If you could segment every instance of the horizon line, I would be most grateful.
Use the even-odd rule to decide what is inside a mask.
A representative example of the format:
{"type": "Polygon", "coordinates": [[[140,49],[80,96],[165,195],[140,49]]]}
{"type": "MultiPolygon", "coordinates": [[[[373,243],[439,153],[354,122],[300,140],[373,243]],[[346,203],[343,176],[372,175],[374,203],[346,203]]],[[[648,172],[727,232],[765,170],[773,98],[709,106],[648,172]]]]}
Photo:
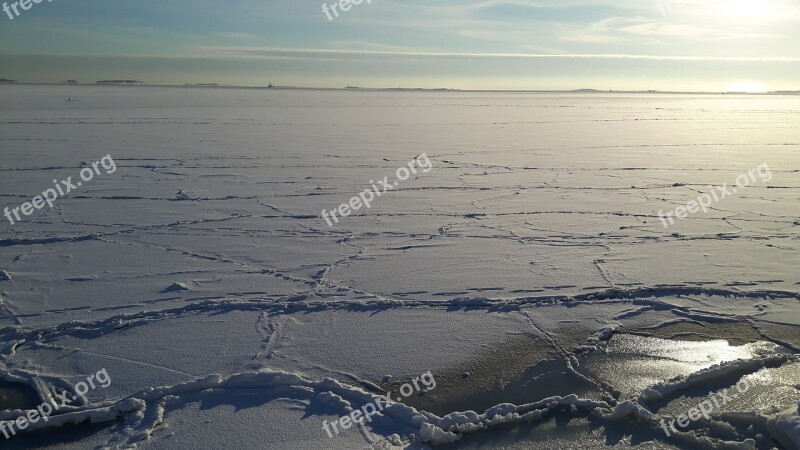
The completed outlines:
{"type": "Polygon", "coordinates": [[[662,90],[657,89],[635,90],[602,89],[590,88],[560,89],[468,89],[440,87],[436,88],[414,87],[358,87],[354,86],[340,87],[295,86],[281,85],[244,85],[209,83],[194,83],[172,84],[158,83],[150,84],[136,80],[129,80],[137,83],[102,83],[98,82],[88,83],[47,82],[22,82],[15,80],[8,80],[11,82],[0,82],[0,86],[28,85],[33,86],[74,86],[123,87],[162,87],[185,88],[217,88],[281,90],[324,90],[347,91],[426,91],[449,92],[478,92],[561,93],[608,94],[613,93],[636,94],[700,94],[723,95],[800,95],[800,90],[778,90],[762,92],[730,91],[696,91],[662,90]]]}

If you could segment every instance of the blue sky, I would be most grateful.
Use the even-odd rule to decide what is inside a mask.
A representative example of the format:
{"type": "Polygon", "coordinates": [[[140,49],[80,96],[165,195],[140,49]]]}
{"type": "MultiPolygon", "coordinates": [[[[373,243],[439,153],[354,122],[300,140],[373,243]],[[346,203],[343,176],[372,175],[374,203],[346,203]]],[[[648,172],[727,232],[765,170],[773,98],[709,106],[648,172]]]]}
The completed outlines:
{"type": "Polygon", "coordinates": [[[794,0],[375,0],[355,6],[330,22],[322,9],[323,0],[136,0],[45,0],[11,20],[5,12],[0,17],[0,77],[33,82],[56,82],[70,78],[89,83],[102,79],[135,79],[150,83],[205,83],[263,85],[270,81],[279,85],[339,87],[350,84],[368,87],[442,87],[468,89],[572,89],[751,90],[800,90],[800,2],[794,0]]]}

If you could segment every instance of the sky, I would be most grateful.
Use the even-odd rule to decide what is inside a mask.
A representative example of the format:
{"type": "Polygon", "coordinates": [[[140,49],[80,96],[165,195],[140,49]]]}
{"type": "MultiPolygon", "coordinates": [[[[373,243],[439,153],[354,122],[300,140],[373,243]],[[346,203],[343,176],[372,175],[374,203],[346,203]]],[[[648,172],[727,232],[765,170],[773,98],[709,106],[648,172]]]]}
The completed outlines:
{"type": "Polygon", "coordinates": [[[555,90],[580,89],[707,91],[750,91],[800,90],[800,0],[368,0],[344,9],[332,0],[323,3],[319,0],[45,0],[15,14],[9,0],[2,0],[9,8],[0,15],[0,78],[29,82],[58,82],[72,78],[86,84],[105,79],[135,79],[151,84],[213,83],[252,86],[275,85],[340,88],[349,85],[368,87],[555,90]]]}

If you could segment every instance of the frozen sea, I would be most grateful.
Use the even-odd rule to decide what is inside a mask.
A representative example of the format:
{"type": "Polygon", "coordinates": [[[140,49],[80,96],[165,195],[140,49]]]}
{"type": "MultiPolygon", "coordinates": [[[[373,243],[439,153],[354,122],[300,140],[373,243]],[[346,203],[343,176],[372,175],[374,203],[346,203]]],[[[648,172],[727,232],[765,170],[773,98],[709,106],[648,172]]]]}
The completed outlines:
{"type": "Polygon", "coordinates": [[[0,425],[1,448],[50,449],[122,448],[417,449],[710,448],[795,450],[800,441],[800,97],[674,94],[407,92],[262,89],[0,85],[0,208],[18,208],[57,185],[71,191],[16,221],[3,217],[0,229],[0,425]],[[701,403],[727,391],[735,394],[686,426],[664,427],[701,403]],[[43,420],[21,419],[65,389],[73,399],[43,420]],[[348,428],[342,418],[369,406],[380,410],[348,428]],[[368,208],[352,199],[375,185],[380,193],[368,208]],[[81,389],[103,369],[109,382],[81,389]],[[321,211],[339,213],[329,227],[321,211]],[[420,386],[420,374],[436,381],[420,386]]]}

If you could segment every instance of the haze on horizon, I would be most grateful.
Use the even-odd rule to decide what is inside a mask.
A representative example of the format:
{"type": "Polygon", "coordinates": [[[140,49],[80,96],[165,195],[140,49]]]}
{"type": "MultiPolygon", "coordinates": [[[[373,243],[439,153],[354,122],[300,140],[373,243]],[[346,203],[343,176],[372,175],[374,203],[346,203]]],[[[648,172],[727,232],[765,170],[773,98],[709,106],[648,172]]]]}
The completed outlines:
{"type": "Polygon", "coordinates": [[[340,88],[344,86],[480,89],[593,89],[757,92],[800,89],[796,76],[800,71],[800,8],[795,0],[445,0],[376,0],[356,6],[329,22],[318,0],[233,0],[228,2],[176,0],[162,3],[113,0],[58,0],[36,4],[11,21],[5,12],[0,18],[0,77],[25,82],[57,82],[72,78],[88,84],[100,79],[134,79],[153,84],[211,83],[262,86],[267,84],[340,88]]]}

